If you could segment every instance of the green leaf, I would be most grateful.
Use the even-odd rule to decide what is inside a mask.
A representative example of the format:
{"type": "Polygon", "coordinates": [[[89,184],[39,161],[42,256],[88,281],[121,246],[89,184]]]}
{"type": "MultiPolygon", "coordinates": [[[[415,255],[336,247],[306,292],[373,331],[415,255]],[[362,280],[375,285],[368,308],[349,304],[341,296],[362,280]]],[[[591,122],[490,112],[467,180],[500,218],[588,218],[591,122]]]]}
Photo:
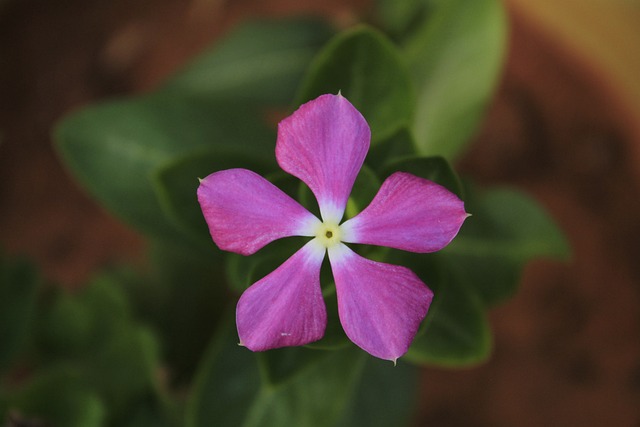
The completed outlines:
{"type": "Polygon", "coordinates": [[[425,19],[426,10],[432,1],[426,0],[405,0],[401,1],[395,0],[376,0],[375,2],[377,9],[377,18],[380,20],[386,31],[400,39],[417,23],[425,19]]]}
{"type": "Polygon", "coordinates": [[[406,360],[420,364],[431,364],[452,367],[468,366],[482,362],[488,357],[491,349],[491,340],[490,329],[482,302],[473,288],[466,287],[462,282],[451,280],[444,274],[444,279],[435,290],[435,297],[423,327],[412,344],[406,356],[406,360]]]}
{"type": "Polygon", "coordinates": [[[11,262],[0,255],[0,376],[9,368],[14,360],[21,352],[29,334],[33,314],[40,281],[33,267],[24,261],[11,262]]]}
{"type": "Polygon", "coordinates": [[[504,55],[506,41],[506,19],[502,3],[498,0],[441,0],[433,2],[433,6],[422,25],[403,44],[404,55],[409,64],[417,91],[417,105],[413,129],[418,143],[419,152],[426,155],[442,155],[449,159],[455,158],[465,146],[481,121],[483,113],[492,95],[498,80],[504,55]]]}
{"type": "Polygon", "coordinates": [[[389,362],[373,358],[367,357],[363,372],[345,413],[334,427],[397,427],[410,425],[411,416],[417,402],[420,373],[416,367],[404,363],[401,359],[396,367],[390,366],[389,362]]]}
{"type": "Polygon", "coordinates": [[[210,49],[197,58],[166,85],[165,90],[193,97],[212,99],[228,99],[248,105],[285,106],[290,103],[302,77],[317,50],[324,45],[334,33],[327,24],[316,19],[291,19],[285,20],[262,21],[243,24],[210,49]]]}
{"type": "Polygon", "coordinates": [[[366,162],[375,172],[380,173],[391,163],[404,158],[416,155],[416,145],[413,137],[410,133],[408,127],[402,127],[394,133],[377,144],[371,147],[366,159],[366,162]]]}
{"type": "Polygon", "coordinates": [[[40,371],[47,371],[51,366],[70,365],[84,385],[97,394],[108,409],[109,420],[120,420],[126,417],[132,404],[156,393],[159,346],[152,332],[134,321],[128,301],[116,282],[110,277],[105,275],[94,280],[74,296],[61,291],[55,295],[50,308],[43,314],[39,327],[39,339],[40,371]]]}
{"type": "Polygon", "coordinates": [[[566,258],[570,252],[570,248],[562,233],[541,207],[531,198],[519,191],[503,188],[489,190],[478,194],[476,190],[469,191],[465,209],[473,215],[466,221],[457,237],[442,252],[447,260],[455,279],[467,283],[477,289],[485,305],[493,305],[509,297],[516,291],[522,269],[527,262],[538,257],[566,258]]]}
{"type": "Polygon", "coordinates": [[[462,197],[463,192],[460,180],[446,159],[438,156],[426,157],[413,156],[404,158],[391,163],[387,166],[382,174],[384,178],[398,171],[407,172],[432,181],[437,183],[443,186],[460,197],[462,197]]]}
{"type": "Polygon", "coordinates": [[[414,100],[413,93],[407,72],[394,45],[381,32],[362,26],[343,33],[334,38],[316,57],[304,82],[298,100],[297,105],[315,98],[323,94],[341,92],[366,118],[371,128],[373,144],[384,139],[401,127],[408,124],[413,116],[414,100]]]}
{"type": "Polygon", "coordinates": [[[90,388],[86,386],[78,371],[67,366],[50,369],[35,378],[10,398],[9,403],[9,410],[20,414],[20,419],[25,420],[44,422],[48,425],[54,425],[58,427],[104,427],[107,416],[106,408],[98,395],[90,388]]]}
{"type": "Polygon", "coordinates": [[[150,257],[153,269],[151,285],[140,289],[140,293],[135,300],[137,308],[153,298],[157,298],[153,307],[146,307],[145,321],[151,323],[162,339],[164,360],[171,366],[169,381],[175,385],[182,385],[190,382],[210,338],[217,328],[224,308],[230,299],[224,277],[224,265],[222,256],[217,256],[213,250],[199,252],[177,245],[154,241],[151,246],[150,257]]]}
{"type": "Polygon", "coordinates": [[[286,373],[287,366],[279,364],[277,376],[269,372],[269,366],[259,362],[262,358],[237,344],[237,338],[230,323],[219,335],[220,340],[215,343],[203,360],[203,365],[188,407],[186,427],[210,426],[213,421],[220,425],[258,427],[293,425],[303,427],[315,427],[334,426],[344,411],[363,368],[364,354],[351,348],[340,351],[321,351],[300,349],[304,351],[314,353],[307,363],[296,363],[293,372],[286,373]]]}

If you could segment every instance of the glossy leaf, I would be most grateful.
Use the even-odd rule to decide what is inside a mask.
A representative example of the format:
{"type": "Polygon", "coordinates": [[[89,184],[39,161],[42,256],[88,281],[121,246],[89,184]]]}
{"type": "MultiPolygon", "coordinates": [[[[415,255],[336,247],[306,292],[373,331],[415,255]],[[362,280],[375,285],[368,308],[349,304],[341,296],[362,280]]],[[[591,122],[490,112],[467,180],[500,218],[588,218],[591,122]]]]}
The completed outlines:
{"type": "MultiPolygon", "coordinates": [[[[333,426],[341,415],[362,369],[363,354],[352,349],[325,352],[318,358],[312,357],[306,367],[297,366],[291,374],[281,371],[288,368],[280,365],[280,373],[275,376],[268,371],[269,367],[258,362],[263,357],[237,345],[237,338],[231,324],[219,336],[220,340],[215,343],[203,360],[202,368],[187,410],[187,427],[209,426],[212,420],[221,425],[241,425],[247,427],[259,427],[290,425],[305,427],[333,426]]],[[[315,353],[321,353],[315,350],[300,350],[315,353]]]]}
{"type": "Polygon", "coordinates": [[[383,171],[381,176],[385,177],[397,171],[407,172],[440,184],[459,197],[463,197],[463,192],[461,182],[449,163],[445,158],[437,156],[428,157],[414,156],[412,157],[406,157],[390,163],[383,171]]]}
{"type": "Polygon", "coordinates": [[[367,357],[360,380],[355,389],[346,409],[345,413],[334,427],[394,427],[409,426],[417,400],[420,375],[419,369],[406,363],[401,358],[396,367],[390,366],[389,362],[367,357]]]}
{"type": "Polygon", "coordinates": [[[273,133],[269,131],[243,109],[229,105],[200,103],[175,96],[171,97],[150,96],[145,98],[127,101],[120,101],[89,108],[67,118],[56,130],[58,146],[65,162],[87,188],[116,214],[144,233],[168,237],[175,236],[175,227],[163,213],[154,189],[152,179],[156,170],[191,152],[209,149],[243,149],[249,151],[274,150],[273,133]]]}
{"type": "Polygon", "coordinates": [[[36,296],[40,281],[32,266],[24,261],[13,262],[0,256],[0,376],[12,363],[22,350],[30,330],[34,310],[36,302],[36,296]]]}
{"type": "Polygon", "coordinates": [[[338,35],[320,52],[314,61],[304,81],[298,100],[298,105],[324,94],[341,92],[363,115],[371,128],[373,144],[385,138],[404,125],[408,124],[413,116],[414,99],[407,71],[399,56],[395,47],[381,32],[362,26],[338,35]]]}
{"type": "Polygon", "coordinates": [[[455,158],[468,142],[482,119],[482,115],[492,95],[499,76],[504,55],[506,35],[506,21],[502,3],[498,0],[441,0],[434,3],[419,28],[403,42],[403,53],[409,64],[414,84],[417,89],[417,102],[415,120],[413,128],[420,153],[427,155],[442,155],[449,159],[455,158]]]}
{"type": "Polygon", "coordinates": [[[473,215],[467,221],[456,238],[442,253],[445,257],[455,279],[467,283],[477,289],[485,305],[491,305],[506,299],[516,291],[522,269],[527,262],[538,257],[566,258],[571,251],[562,233],[543,209],[531,198],[519,191],[504,188],[488,190],[482,193],[469,190],[467,200],[467,211],[473,215]]]}
{"type": "Polygon", "coordinates": [[[407,157],[416,156],[416,143],[408,127],[402,127],[388,137],[382,140],[371,148],[365,161],[375,172],[379,173],[391,163],[407,157]]]}
{"type": "Polygon", "coordinates": [[[171,384],[180,385],[189,383],[192,379],[197,365],[205,350],[209,339],[216,329],[224,308],[229,300],[224,273],[223,257],[212,250],[194,251],[192,247],[188,247],[156,241],[151,244],[150,259],[153,267],[151,284],[142,283],[134,300],[136,307],[144,308],[143,319],[151,324],[160,336],[164,349],[163,353],[164,359],[171,367],[169,380],[171,384]],[[153,306],[144,306],[154,300],[153,306]]]}
{"type": "Polygon", "coordinates": [[[198,57],[166,85],[165,90],[193,97],[211,99],[224,99],[250,106],[287,106],[291,101],[303,75],[317,51],[325,44],[334,33],[325,21],[314,19],[290,19],[249,22],[241,25],[222,40],[198,57]]]}
{"type": "Polygon", "coordinates": [[[468,287],[462,282],[451,280],[445,275],[444,281],[440,284],[435,292],[435,297],[423,327],[411,346],[406,356],[406,360],[420,364],[431,364],[443,366],[456,367],[471,365],[484,361],[489,355],[491,348],[491,340],[490,329],[483,304],[473,288],[468,287]]]}

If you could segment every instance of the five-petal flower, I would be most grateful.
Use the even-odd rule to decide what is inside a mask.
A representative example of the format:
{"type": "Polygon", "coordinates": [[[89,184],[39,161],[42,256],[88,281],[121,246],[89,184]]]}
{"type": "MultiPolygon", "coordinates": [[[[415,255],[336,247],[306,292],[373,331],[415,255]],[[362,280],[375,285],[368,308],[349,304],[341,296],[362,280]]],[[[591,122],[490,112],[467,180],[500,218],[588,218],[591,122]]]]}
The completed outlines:
{"type": "Polygon", "coordinates": [[[328,253],[336,288],[340,321],[347,336],[357,345],[374,356],[394,361],[406,352],[428,310],[433,297],[432,291],[408,268],[364,259],[343,243],[379,245],[420,253],[439,251],[454,238],[467,216],[462,201],[442,186],[407,173],[397,172],[387,178],[369,206],[354,217],[341,223],[354,182],[362,166],[370,145],[370,129],[363,117],[348,100],[339,94],[322,96],[305,104],[279,124],[275,156],[281,168],[306,183],[317,199],[321,215],[321,220],[264,178],[246,169],[233,169],[216,172],[203,179],[198,190],[198,199],[214,242],[223,250],[249,255],[276,239],[289,236],[307,236],[313,238],[275,270],[248,288],[242,295],[237,305],[236,320],[240,343],[253,351],[308,344],[322,338],[328,320],[320,286],[320,271],[324,255],[328,253]]]}

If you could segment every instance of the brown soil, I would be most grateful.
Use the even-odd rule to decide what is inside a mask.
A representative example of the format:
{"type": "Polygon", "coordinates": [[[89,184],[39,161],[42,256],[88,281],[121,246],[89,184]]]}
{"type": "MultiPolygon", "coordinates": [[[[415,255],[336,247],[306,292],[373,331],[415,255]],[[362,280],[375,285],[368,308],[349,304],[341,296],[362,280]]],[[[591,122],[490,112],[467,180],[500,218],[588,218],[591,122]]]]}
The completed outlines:
{"type": "MultiPolygon", "coordinates": [[[[485,182],[517,185],[537,197],[557,219],[574,247],[573,259],[567,264],[538,260],[527,268],[519,295],[490,314],[495,334],[494,358],[480,367],[459,371],[425,369],[422,402],[415,424],[422,426],[640,426],[640,268],[636,261],[640,253],[638,125],[604,79],[583,59],[577,58],[530,23],[525,17],[513,12],[510,52],[502,83],[484,127],[460,168],[485,182]]],[[[0,246],[10,254],[23,254],[35,260],[49,279],[72,286],[81,283],[93,272],[110,263],[142,258],[142,239],[98,207],[63,170],[52,149],[50,135],[52,124],[68,111],[109,96],[150,90],[196,53],[241,20],[251,16],[294,14],[302,11],[329,16],[340,22],[350,22],[357,11],[366,11],[368,1],[259,0],[174,2],[166,0],[65,1],[0,0],[0,246]]]]}

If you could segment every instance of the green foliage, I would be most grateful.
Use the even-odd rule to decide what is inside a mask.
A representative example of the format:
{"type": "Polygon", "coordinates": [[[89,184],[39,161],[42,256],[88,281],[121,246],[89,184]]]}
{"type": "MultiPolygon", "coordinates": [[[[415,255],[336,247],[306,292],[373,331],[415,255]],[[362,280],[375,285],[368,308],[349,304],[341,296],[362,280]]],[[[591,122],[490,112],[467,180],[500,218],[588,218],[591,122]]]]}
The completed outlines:
{"type": "Polygon", "coordinates": [[[476,129],[497,82],[505,50],[506,30],[505,12],[500,0],[440,0],[431,2],[431,9],[417,29],[402,41],[403,55],[408,62],[417,92],[416,119],[413,126],[420,154],[441,155],[451,160],[460,153],[476,129]]]}
{"type": "Polygon", "coordinates": [[[211,153],[225,153],[229,160],[222,160],[219,166],[234,160],[236,167],[253,166],[252,161],[242,162],[241,155],[248,153],[273,165],[274,133],[263,120],[264,107],[274,108],[289,102],[314,52],[331,35],[326,25],[310,20],[295,20],[285,22],[248,24],[228,36],[221,45],[204,54],[156,93],[138,98],[112,102],[80,111],[61,122],[54,133],[58,148],[65,163],[95,197],[121,218],[147,235],[173,240],[183,235],[181,216],[190,214],[176,208],[176,202],[164,185],[184,185],[188,181],[197,184],[198,173],[203,173],[196,167],[187,177],[189,161],[195,166],[202,165],[202,159],[211,159],[211,153]],[[166,183],[165,174],[177,173],[176,183],[166,183]],[[170,172],[173,168],[183,168],[179,171],[170,172]]]}
{"type": "Polygon", "coordinates": [[[297,105],[327,93],[336,94],[340,92],[360,111],[370,124],[373,144],[387,137],[401,127],[409,123],[413,113],[413,94],[407,71],[397,51],[389,40],[382,33],[363,26],[346,32],[335,37],[318,55],[311,67],[303,84],[297,105]]]}
{"type": "Polygon", "coordinates": [[[33,373],[30,378],[5,400],[6,410],[20,414],[28,419],[42,419],[60,426],[92,426],[117,425],[128,418],[132,410],[140,402],[159,397],[157,380],[158,358],[158,345],[155,335],[147,328],[135,322],[127,299],[116,282],[106,275],[93,281],[79,293],[74,295],[64,292],[57,292],[40,301],[36,324],[30,337],[34,347],[28,356],[33,373]]]}
{"type": "Polygon", "coordinates": [[[529,260],[540,257],[559,258],[568,258],[570,251],[568,244],[558,228],[544,211],[535,201],[521,192],[513,189],[498,188],[479,192],[474,189],[467,190],[466,208],[473,216],[468,219],[456,239],[441,252],[454,278],[476,289],[485,305],[491,306],[515,294],[522,269],[529,260]]]}
{"type": "Polygon", "coordinates": [[[237,340],[229,321],[206,356],[187,410],[187,427],[209,426],[212,419],[221,425],[261,427],[289,425],[293,419],[296,425],[304,427],[359,426],[391,426],[406,418],[413,398],[416,383],[410,367],[402,365],[395,370],[390,362],[369,361],[364,354],[351,348],[345,348],[333,351],[313,350],[302,348],[288,348],[262,354],[257,357],[236,344],[237,340]]]}
{"type": "Polygon", "coordinates": [[[31,326],[34,308],[36,301],[36,295],[40,281],[33,268],[25,261],[19,261],[13,262],[0,255],[0,376],[9,368],[16,358],[24,348],[29,330],[31,326]]]}

